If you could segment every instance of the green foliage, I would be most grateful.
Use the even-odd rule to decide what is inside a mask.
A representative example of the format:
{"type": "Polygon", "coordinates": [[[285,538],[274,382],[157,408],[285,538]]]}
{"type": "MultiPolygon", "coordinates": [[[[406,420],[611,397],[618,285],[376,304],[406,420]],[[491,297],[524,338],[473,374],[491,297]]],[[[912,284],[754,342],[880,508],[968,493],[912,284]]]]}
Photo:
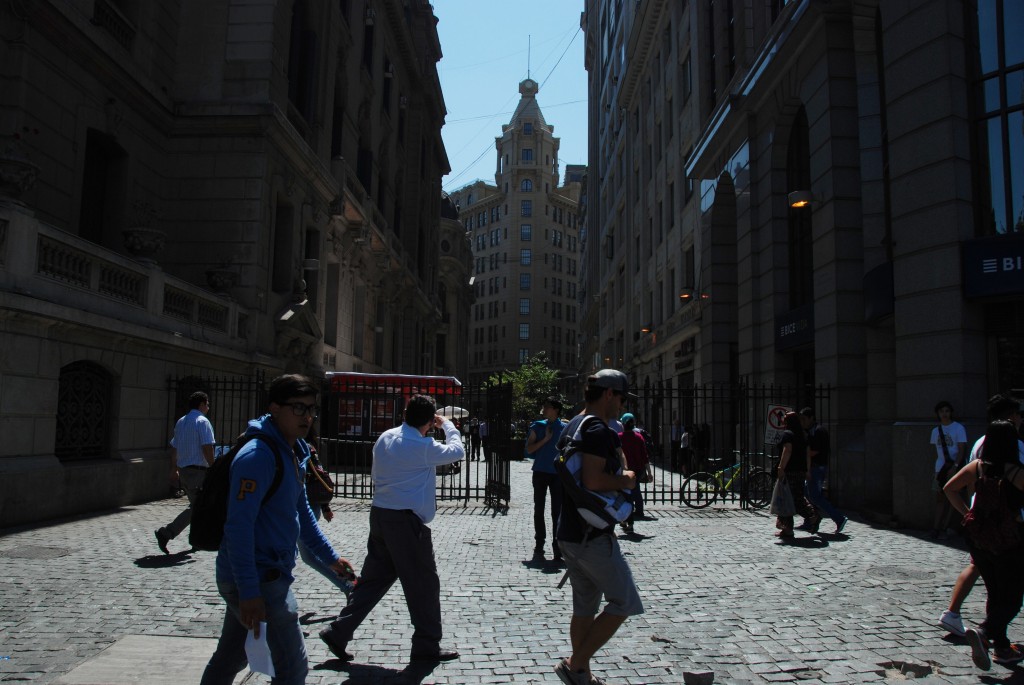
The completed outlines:
{"type": "Polygon", "coordinates": [[[557,390],[558,372],[550,367],[545,353],[541,352],[530,358],[516,370],[492,375],[488,380],[488,384],[495,385],[506,383],[512,383],[512,418],[517,427],[516,437],[524,437],[530,422],[538,417],[538,413],[547,397],[554,395],[559,398],[564,406],[569,406],[564,397],[557,390]]]}

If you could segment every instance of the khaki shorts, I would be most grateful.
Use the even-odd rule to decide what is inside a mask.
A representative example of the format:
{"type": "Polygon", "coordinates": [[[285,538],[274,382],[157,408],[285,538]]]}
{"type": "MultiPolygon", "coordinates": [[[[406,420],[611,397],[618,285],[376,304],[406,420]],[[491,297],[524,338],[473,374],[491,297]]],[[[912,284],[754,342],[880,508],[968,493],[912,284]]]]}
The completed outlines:
{"type": "Polygon", "coordinates": [[[609,615],[630,616],[642,614],[644,609],[630,569],[620,550],[617,539],[612,535],[600,535],[584,543],[559,542],[559,549],[565,559],[573,592],[573,615],[591,617],[599,613],[602,596],[608,601],[604,609],[609,615]]]}

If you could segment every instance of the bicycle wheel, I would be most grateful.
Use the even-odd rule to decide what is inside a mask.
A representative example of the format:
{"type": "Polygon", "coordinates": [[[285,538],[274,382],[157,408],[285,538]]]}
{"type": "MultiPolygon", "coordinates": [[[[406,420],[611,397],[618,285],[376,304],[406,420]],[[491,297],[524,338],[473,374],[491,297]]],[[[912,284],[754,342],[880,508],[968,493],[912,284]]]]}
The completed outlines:
{"type": "Polygon", "coordinates": [[[716,500],[719,496],[717,481],[713,475],[705,472],[695,472],[685,480],[680,490],[681,498],[686,505],[692,508],[703,508],[708,506],[716,500]]]}
{"type": "Polygon", "coordinates": [[[755,509],[760,509],[765,507],[770,503],[774,486],[773,479],[767,471],[757,470],[751,473],[748,480],[747,499],[748,504],[755,509]]]}

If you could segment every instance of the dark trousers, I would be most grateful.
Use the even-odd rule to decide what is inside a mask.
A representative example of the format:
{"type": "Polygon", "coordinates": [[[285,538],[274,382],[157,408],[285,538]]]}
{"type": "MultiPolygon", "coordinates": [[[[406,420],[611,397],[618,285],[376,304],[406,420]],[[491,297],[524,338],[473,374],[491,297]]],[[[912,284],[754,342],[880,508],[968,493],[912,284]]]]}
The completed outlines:
{"type": "Polygon", "coordinates": [[[998,554],[980,550],[971,545],[972,558],[981,575],[987,590],[986,617],[980,626],[986,638],[997,648],[1009,648],[1010,642],[1007,636],[1007,627],[1020,610],[1024,599],[1024,548],[1019,547],[1013,550],[998,554]]]}
{"type": "Polygon", "coordinates": [[[401,582],[414,631],[411,650],[414,654],[437,653],[442,635],[440,603],[440,585],[435,562],[430,529],[411,510],[394,510],[372,507],[370,514],[370,529],[366,556],[358,581],[348,604],[331,625],[335,641],[348,643],[357,628],[397,580],[401,582]]]}
{"type": "Polygon", "coordinates": [[[562,486],[557,474],[551,474],[535,471],[532,475],[534,498],[535,549],[543,551],[546,538],[545,509],[546,494],[550,493],[552,530],[552,549],[555,556],[559,556],[559,549],[555,534],[557,527],[557,522],[560,515],[562,499],[562,486]]]}
{"type": "MultiPolygon", "coordinates": [[[[796,513],[801,515],[805,519],[813,520],[816,516],[815,511],[805,496],[804,487],[807,473],[803,472],[787,472],[785,475],[794,503],[796,513]]],[[[794,527],[794,516],[787,517],[778,517],[779,527],[784,530],[792,531],[794,527]]]]}

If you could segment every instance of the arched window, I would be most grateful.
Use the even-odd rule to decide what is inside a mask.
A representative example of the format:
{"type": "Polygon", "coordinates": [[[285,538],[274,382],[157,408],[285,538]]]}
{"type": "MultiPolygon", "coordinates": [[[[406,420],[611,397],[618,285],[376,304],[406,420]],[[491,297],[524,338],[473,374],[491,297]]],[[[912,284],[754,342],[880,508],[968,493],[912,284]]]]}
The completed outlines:
{"type": "Polygon", "coordinates": [[[87,361],[78,361],[61,368],[59,379],[56,428],[54,452],[58,459],[65,461],[83,459],[104,458],[110,456],[110,437],[112,421],[112,400],[113,378],[106,370],[97,364],[87,361]]]}
{"type": "Polygon", "coordinates": [[[528,179],[523,179],[521,183],[521,192],[532,192],[533,186],[532,180],[528,179]]]}

